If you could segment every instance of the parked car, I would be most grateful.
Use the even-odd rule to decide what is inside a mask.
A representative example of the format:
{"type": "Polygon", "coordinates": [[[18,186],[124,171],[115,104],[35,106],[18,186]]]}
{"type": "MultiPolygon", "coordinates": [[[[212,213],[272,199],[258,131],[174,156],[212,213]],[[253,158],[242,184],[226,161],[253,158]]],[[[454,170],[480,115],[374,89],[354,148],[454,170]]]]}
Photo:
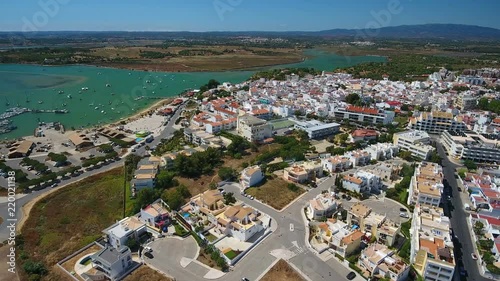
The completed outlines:
{"type": "Polygon", "coordinates": [[[346,199],[348,201],[349,201],[353,198],[351,196],[347,196],[346,199]]]}
{"type": "Polygon", "coordinates": [[[249,281],[249,279],[245,277],[244,277],[240,280],[245,281],[249,281]]]}
{"type": "Polygon", "coordinates": [[[153,259],[155,257],[149,252],[145,252],[144,255],[145,256],[150,259],[153,259]]]}
{"type": "Polygon", "coordinates": [[[458,187],[458,191],[461,192],[462,192],[462,191],[461,187],[458,187]]]}
{"type": "Polygon", "coordinates": [[[144,248],[144,251],[145,253],[148,252],[150,253],[153,252],[152,248],[148,246],[144,248]]]}
{"type": "Polygon", "coordinates": [[[409,218],[409,215],[405,212],[401,212],[400,215],[400,217],[405,218],[409,218]]]}
{"type": "Polygon", "coordinates": [[[346,277],[348,280],[351,280],[355,278],[356,276],[356,274],[355,273],[351,271],[351,272],[348,273],[346,277]]]}
{"type": "Polygon", "coordinates": [[[473,253],[471,253],[471,256],[473,260],[477,260],[478,258],[477,254],[473,253]]]}
{"type": "Polygon", "coordinates": [[[402,212],[406,212],[408,210],[405,208],[400,208],[401,213],[402,212]]]}

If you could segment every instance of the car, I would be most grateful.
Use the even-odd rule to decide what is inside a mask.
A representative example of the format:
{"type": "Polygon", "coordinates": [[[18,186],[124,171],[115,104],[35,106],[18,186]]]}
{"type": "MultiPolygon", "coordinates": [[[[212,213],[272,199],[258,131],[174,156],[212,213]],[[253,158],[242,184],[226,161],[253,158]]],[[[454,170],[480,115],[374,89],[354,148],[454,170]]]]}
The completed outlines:
{"type": "Polygon", "coordinates": [[[346,199],[348,197],[344,194],[342,194],[341,197],[342,199],[346,199]]]}
{"type": "Polygon", "coordinates": [[[59,186],[57,185],[59,184],[55,183],[50,186],[53,188],[59,186]]]}
{"type": "Polygon", "coordinates": [[[459,271],[461,276],[466,276],[467,274],[467,273],[464,267],[460,267],[460,270],[459,271]]]}
{"type": "Polygon", "coordinates": [[[255,198],[253,196],[249,196],[249,199],[253,200],[255,198]]]}
{"type": "Polygon", "coordinates": [[[346,277],[349,281],[350,280],[354,279],[356,276],[356,274],[352,271],[350,272],[346,275],[346,277]]]}
{"type": "Polygon", "coordinates": [[[401,209],[400,207],[400,211],[403,212],[407,212],[407,209],[402,207],[401,209]]]}
{"type": "Polygon", "coordinates": [[[244,277],[240,280],[245,281],[249,281],[249,279],[245,277],[244,277]]]}
{"type": "Polygon", "coordinates": [[[461,192],[462,192],[462,188],[458,187],[458,191],[461,192]]]}
{"type": "Polygon", "coordinates": [[[409,218],[409,215],[405,212],[401,212],[399,215],[400,217],[405,218],[409,218]]]}
{"type": "Polygon", "coordinates": [[[348,201],[349,201],[353,198],[351,196],[347,196],[346,199],[348,201]]]}
{"type": "Polygon", "coordinates": [[[29,171],[33,170],[33,167],[30,166],[26,169],[29,171]]]}
{"type": "Polygon", "coordinates": [[[152,248],[148,246],[147,245],[144,249],[145,254],[146,252],[150,252],[149,253],[153,252],[152,248]]]}
{"type": "Polygon", "coordinates": [[[132,152],[136,152],[136,149],[134,148],[133,147],[132,152]]]}
{"type": "Polygon", "coordinates": [[[477,260],[478,258],[477,254],[473,253],[471,253],[471,256],[473,260],[477,260]]]}
{"type": "Polygon", "coordinates": [[[144,255],[145,256],[150,259],[153,259],[155,257],[149,252],[145,252],[144,255]]]}

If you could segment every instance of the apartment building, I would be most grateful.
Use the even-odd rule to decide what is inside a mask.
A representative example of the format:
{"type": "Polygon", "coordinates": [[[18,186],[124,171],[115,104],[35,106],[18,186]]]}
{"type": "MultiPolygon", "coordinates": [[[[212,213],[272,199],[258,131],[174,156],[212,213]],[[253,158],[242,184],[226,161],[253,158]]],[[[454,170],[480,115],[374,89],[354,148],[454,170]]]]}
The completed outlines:
{"type": "Polygon", "coordinates": [[[349,137],[348,141],[352,143],[358,142],[361,141],[365,141],[376,140],[379,134],[379,132],[375,130],[365,129],[357,129],[352,132],[349,136],[349,137]]]}
{"type": "Polygon", "coordinates": [[[320,159],[315,161],[309,161],[292,165],[292,166],[285,168],[283,174],[283,178],[286,180],[298,183],[302,183],[310,181],[314,181],[318,178],[323,177],[323,168],[320,159]]]}
{"type": "Polygon", "coordinates": [[[484,135],[476,133],[472,131],[446,131],[441,134],[442,143],[445,149],[447,150],[448,154],[456,159],[467,160],[471,160],[477,162],[500,162],[500,141],[497,139],[489,139],[484,135]]]}
{"type": "Polygon", "coordinates": [[[449,218],[445,216],[441,208],[417,204],[413,214],[412,225],[410,229],[411,247],[410,260],[417,272],[426,280],[435,281],[440,281],[453,280],[455,265],[452,238],[450,234],[450,223],[449,218]]]}
{"type": "Polygon", "coordinates": [[[340,129],[340,124],[336,123],[326,123],[319,121],[315,120],[305,121],[301,121],[294,119],[289,119],[295,123],[294,128],[297,130],[304,130],[308,135],[309,139],[318,139],[327,137],[338,133],[340,129]]]}
{"type": "Polygon", "coordinates": [[[251,115],[244,115],[238,116],[237,127],[237,131],[239,135],[252,142],[259,142],[264,140],[264,139],[272,137],[272,126],[262,119],[260,119],[251,115]]]}
{"type": "Polygon", "coordinates": [[[454,118],[452,113],[446,112],[435,111],[431,112],[421,112],[419,116],[410,118],[408,125],[410,129],[422,131],[433,134],[439,134],[447,130],[462,131],[466,130],[466,126],[462,121],[460,117],[454,118]]]}
{"type": "Polygon", "coordinates": [[[347,120],[355,122],[367,123],[376,124],[389,124],[393,122],[395,114],[393,111],[388,111],[380,110],[376,108],[361,107],[349,105],[348,106],[335,108],[333,112],[334,117],[338,120],[347,120]]]}
{"type": "Polygon", "coordinates": [[[410,271],[410,267],[404,261],[385,245],[375,243],[362,250],[358,262],[358,266],[369,272],[371,277],[375,277],[375,276],[393,281],[403,281],[407,280],[410,271]]]}
{"type": "Polygon", "coordinates": [[[245,188],[251,187],[258,184],[259,183],[264,179],[264,175],[259,165],[253,165],[255,166],[248,167],[244,169],[241,173],[240,179],[240,183],[244,189],[245,188]]]}
{"type": "Polygon", "coordinates": [[[365,148],[364,150],[370,154],[370,158],[376,160],[388,160],[394,158],[397,154],[399,150],[398,146],[394,145],[391,143],[376,143],[378,144],[373,144],[365,148]]]}
{"type": "Polygon", "coordinates": [[[367,193],[374,192],[378,191],[382,184],[380,177],[369,172],[363,171],[358,171],[353,174],[344,175],[342,182],[342,186],[346,189],[354,192],[361,193],[367,193]]]}
{"type": "Polygon", "coordinates": [[[407,203],[409,205],[419,204],[438,207],[440,203],[442,193],[444,188],[443,181],[444,176],[443,175],[442,167],[436,163],[422,162],[415,170],[414,176],[412,176],[409,188],[409,195],[407,203]]]}
{"type": "Polygon", "coordinates": [[[473,108],[477,106],[477,102],[478,98],[471,95],[472,94],[464,93],[460,93],[456,98],[454,102],[454,106],[458,107],[462,110],[468,110],[473,108]]]}
{"type": "Polygon", "coordinates": [[[340,172],[342,172],[348,170],[351,166],[351,162],[349,157],[341,156],[333,156],[335,157],[326,158],[322,159],[322,165],[324,169],[331,173],[340,172]]]}
{"type": "Polygon", "coordinates": [[[435,150],[435,147],[429,145],[431,142],[430,138],[427,132],[414,130],[410,130],[408,131],[401,132],[393,134],[393,144],[397,146],[402,150],[411,152],[411,155],[416,158],[424,160],[428,159],[433,151],[435,150]]]}

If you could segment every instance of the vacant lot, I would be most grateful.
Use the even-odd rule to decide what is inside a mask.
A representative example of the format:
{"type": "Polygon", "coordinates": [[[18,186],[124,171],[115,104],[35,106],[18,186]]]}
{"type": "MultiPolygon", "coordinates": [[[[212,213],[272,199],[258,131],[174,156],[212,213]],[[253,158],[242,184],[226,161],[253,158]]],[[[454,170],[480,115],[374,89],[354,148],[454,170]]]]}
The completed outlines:
{"type": "Polygon", "coordinates": [[[282,260],[279,260],[263,277],[260,281],[305,281],[305,279],[289,265],[286,261],[282,260]]]}
{"type": "MultiPolygon", "coordinates": [[[[21,264],[27,260],[40,261],[49,269],[49,274],[43,280],[58,280],[52,269],[54,264],[58,261],[100,237],[102,230],[122,217],[123,191],[123,168],[118,168],[98,175],[90,177],[66,187],[49,195],[34,205],[26,222],[23,227],[21,232],[24,238],[24,252],[26,259],[21,261],[21,264]]],[[[26,275],[21,279],[28,279],[26,275]]]]}
{"type": "Polygon", "coordinates": [[[168,71],[214,71],[242,69],[299,62],[304,58],[300,50],[288,49],[279,49],[257,48],[253,47],[247,48],[242,48],[238,46],[197,46],[195,47],[170,47],[166,49],[157,47],[108,47],[92,49],[91,55],[109,59],[120,59],[113,62],[104,62],[98,63],[104,65],[130,69],[168,71]],[[156,58],[150,58],[142,56],[146,53],[153,53],[160,56],[156,58]]]}
{"type": "Polygon", "coordinates": [[[145,265],[142,265],[125,278],[123,281],[141,281],[145,280],[152,281],[171,281],[173,280],[156,271],[145,265]]]}
{"type": "Polygon", "coordinates": [[[246,194],[247,193],[264,202],[279,211],[303,193],[306,191],[300,187],[297,192],[292,191],[287,187],[289,183],[281,178],[275,178],[273,179],[267,179],[265,183],[258,187],[253,187],[246,190],[246,194]]]}

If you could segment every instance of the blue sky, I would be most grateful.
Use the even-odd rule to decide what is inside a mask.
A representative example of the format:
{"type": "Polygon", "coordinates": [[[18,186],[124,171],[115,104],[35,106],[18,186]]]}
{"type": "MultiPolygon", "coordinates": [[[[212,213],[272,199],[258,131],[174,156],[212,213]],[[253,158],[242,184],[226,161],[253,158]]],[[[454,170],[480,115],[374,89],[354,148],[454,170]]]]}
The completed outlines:
{"type": "Polygon", "coordinates": [[[500,28],[500,20],[496,14],[500,9],[500,1],[495,0],[343,0],[2,0],[0,4],[0,31],[34,30],[38,31],[71,30],[178,31],[313,31],[337,28],[361,28],[377,26],[393,26],[407,24],[442,23],[458,23],[500,28]],[[391,15],[388,17],[380,17],[376,15],[391,15]]]}

